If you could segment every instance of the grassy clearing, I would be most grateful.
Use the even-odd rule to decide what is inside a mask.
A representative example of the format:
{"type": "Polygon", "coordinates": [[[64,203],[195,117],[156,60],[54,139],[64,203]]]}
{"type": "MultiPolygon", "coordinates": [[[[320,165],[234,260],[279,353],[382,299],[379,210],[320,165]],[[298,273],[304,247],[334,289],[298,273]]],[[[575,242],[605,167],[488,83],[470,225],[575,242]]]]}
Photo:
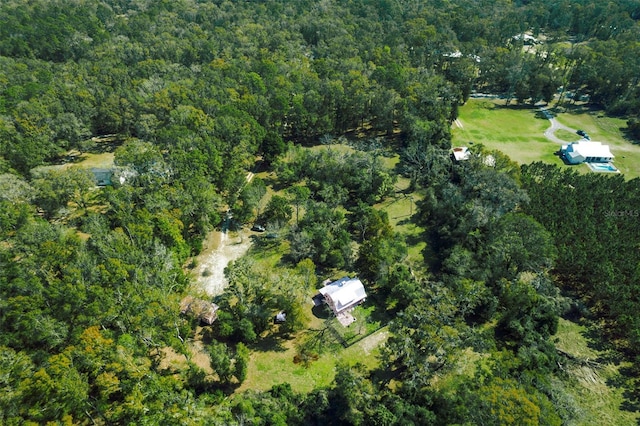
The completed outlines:
{"type": "Polygon", "coordinates": [[[476,144],[480,143],[491,149],[498,149],[519,163],[529,163],[535,161],[541,161],[560,163],[559,159],[553,154],[558,148],[557,144],[550,141],[544,136],[544,132],[549,126],[549,122],[538,114],[537,109],[521,107],[505,107],[502,100],[470,99],[465,105],[460,108],[460,120],[462,127],[454,126],[452,142],[454,146],[467,146],[472,142],[476,144]]]}
{"type": "Polygon", "coordinates": [[[409,260],[416,261],[423,261],[422,251],[426,245],[422,236],[424,229],[415,223],[412,216],[416,213],[417,207],[416,203],[424,197],[420,194],[415,192],[410,194],[405,194],[399,191],[393,198],[389,198],[374,207],[387,212],[390,223],[396,232],[404,236],[407,241],[409,260]]]}
{"type": "MultiPolygon", "coordinates": [[[[410,183],[410,179],[398,175],[398,179],[395,186],[395,192],[393,196],[375,205],[375,208],[387,212],[390,223],[394,230],[406,238],[409,254],[409,260],[414,261],[423,261],[422,251],[426,245],[422,237],[423,229],[415,223],[413,216],[417,210],[417,203],[423,199],[423,195],[418,192],[407,193],[410,183]]],[[[387,157],[383,160],[386,167],[393,170],[400,161],[399,155],[391,157],[387,157]]]]}
{"type": "Polygon", "coordinates": [[[39,166],[38,169],[43,171],[48,170],[64,170],[75,167],[83,169],[90,169],[95,168],[106,169],[110,169],[114,167],[114,152],[104,152],[102,153],[84,153],[78,157],[74,157],[74,160],[67,163],[44,166],[39,166]]]}
{"type": "Polygon", "coordinates": [[[579,425],[636,425],[640,420],[640,413],[627,411],[620,409],[625,400],[623,395],[624,389],[614,384],[620,382],[620,370],[626,366],[622,364],[616,364],[606,358],[606,353],[595,349],[592,341],[587,337],[588,333],[587,327],[561,318],[557,335],[556,347],[583,361],[593,361],[597,364],[581,363],[569,360],[563,361],[563,367],[569,378],[563,377],[555,383],[561,387],[568,405],[572,406],[574,420],[568,424],[579,425]]]}
{"type": "Polygon", "coordinates": [[[81,160],[79,165],[84,168],[110,168],[114,167],[114,152],[105,152],[103,153],[86,153],[81,156],[81,160]]]}

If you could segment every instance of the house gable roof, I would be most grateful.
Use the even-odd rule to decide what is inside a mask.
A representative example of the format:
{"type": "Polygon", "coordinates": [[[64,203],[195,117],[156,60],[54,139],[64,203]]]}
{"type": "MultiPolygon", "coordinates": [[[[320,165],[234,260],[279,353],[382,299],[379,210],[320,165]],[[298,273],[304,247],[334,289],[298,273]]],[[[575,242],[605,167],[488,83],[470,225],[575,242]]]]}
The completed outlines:
{"type": "Polygon", "coordinates": [[[608,158],[614,158],[614,156],[611,152],[608,145],[604,145],[600,142],[583,140],[571,143],[566,146],[566,155],[571,158],[576,158],[581,157],[585,158],[589,157],[608,158]]]}
{"type": "Polygon", "coordinates": [[[322,294],[329,303],[336,314],[354,306],[358,303],[362,301],[367,297],[366,292],[362,283],[358,278],[343,277],[343,278],[328,284],[319,290],[320,294],[322,294]]]}

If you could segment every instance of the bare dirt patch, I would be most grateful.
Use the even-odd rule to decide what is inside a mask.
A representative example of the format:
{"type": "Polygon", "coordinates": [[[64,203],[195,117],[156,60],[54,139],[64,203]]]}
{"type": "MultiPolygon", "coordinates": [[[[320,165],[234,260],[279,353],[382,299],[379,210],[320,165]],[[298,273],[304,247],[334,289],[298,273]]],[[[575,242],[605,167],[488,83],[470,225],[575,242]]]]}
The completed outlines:
{"type": "Polygon", "coordinates": [[[365,354],[369,354],[375,349],[379,348],[380,345],[388,339],[389,333],[387,329],[370,335],[361,340],[361,341],[356,344],[361,347],[365,354]]]}
{"type": "Polygon", "coordinates": [[[186,343],[190,358],[189,361],[185,355],[177,352],[171,347],[166,347],[159,349],[159,353],[161,360],[159,364],[159,370],[166,370],[174,372],[178,372],[188,368],[188,361],[192,362],[203,370],[206,374],[211,375],[215,373],[211,367],[210,358],[204,347],[204,342],[196,340],[186,343]]]}
{"type": "Polygon", "coordinates": [[[251,246],[251,242],[248,231],[243,230],[236,232],[227,231],[229,232],[214,231],[210,233],[204,243],[204,249],[196,258],[197,267],[193,269],[198,287],[205,291],[209,295],[213,296],[221,294],[228,283],[224,274],[224,270],[230,262],[237,260],[245,254],[251,246]]]}

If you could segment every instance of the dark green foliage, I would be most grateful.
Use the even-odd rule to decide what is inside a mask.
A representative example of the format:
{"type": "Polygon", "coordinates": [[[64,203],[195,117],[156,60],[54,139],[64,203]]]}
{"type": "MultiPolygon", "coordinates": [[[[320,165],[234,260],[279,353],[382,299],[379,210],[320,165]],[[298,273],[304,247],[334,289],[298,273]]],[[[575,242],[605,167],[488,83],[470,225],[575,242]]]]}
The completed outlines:
{"type": "Polygon", "coordinates": [[[304,180],[311,193],[311,197],[317,201],[321,201],[333,207],[344,204],[355,205],[360,202],[371,204],[378,202],[384,197],[390,194],[393,188],[394,179],[383,166],[379,153],[375,152],[357,152],[345,153],[330,148],[315,151],[307,150],[295,150],[289,155],[293,158],[283,158],[277,166],[278,174],[285,182],[290,184],[304,180]]]}
{"type": "Polygon", "coordinates": [[[248,365],[249,359],[249,351],[247,347],[242,343],[238,343],[236,346],[235,362],[234,369],[234,375],[237,379],[239,383],[243,383],[246,378],[247,374],[248,365]]]}
{"type": "Polygon", "coordinates": [[[380,287],[380,291],[385,297],[387,305],[394,311],[400,311],[405,309],[411,302],[411,300],[418,296],[421,284],[412,274],[410,268],[403,264],[397,264],[391,268],[387,275],[382,277],[376,282],[380,287]]]}
{"type": "Polygon", "coordinates": [[[264,222],[272,225],[276,228],[280,228],[286,225],[292,217],[293,211],[287,199],[284,197],[278,195],[274,195],[269,201],[261,218],[264,222]]]}
{"type": "Polygon", "coordinates": [[[386,280],[391,271],[394,266],[400,264],[407,254],[406,245],[400,236],[396,235],[381,235],[367,240],[360,245],[358,252],[358,256],[355,265],[359,272],[360,276],[372,283],[386,280]]]}
{"type": "Polygon", "coordinates": [[[463,347],[465,335],[468,331],[459,314],[454,294],[439,283],[426,283],[409,306],[390,324],[390,329],[393,333],[384,349],[384,359],[389,363],[387,367],[399,371],[402,385],[402,392],[407,394],[406,398],[414,402],[419,402],[421,397],[416,393],[422,388],[442,369],[449,369],[463,347]]]}
{"type": "MultiPolygon", "coordinates": [[[[491,234],[497,232],[491,229],[502,221],[503,216],[516,210],[528,200],[527,194],[518,186],[518,182],[505,170],[498,169],[497,165],[487,166],[481,158],[459,166],[452,172],[450,180],[429,188],[426,196],[419,206],[419,215],[428,230],[431,245],[430,249],[437,253],[433,266],[437,269],[448,267],[450,271],[452,267],[458,268],[462,264],[466,264],[467,271],[459,271],[464,274],[468,273],[476,267],[472,259],[482,253],[477,250],[491,234]],[[459,256],[464,253],[454,247],[459,245],[474,255],[469,257],[470,262],[444,262],[453,255],[459,256]]],[[[538,224],[533,223],[531,226],[540,232],[545,232],[538,224]]],[[[536,250],[531,245],[524,250],[536,250]]],[[[493,251],[486,249],[493,256],[493,251]]],[[[542,239],[549,239],[543,235],[542,239]]],[[[546,246],[542,250],[549,250],[546,246]]],[[[514,256],[510,252],[507,256],[514,256]]],[[[488,272],[493,265],[489,265],[488,272]]],[[[492,243],[487,242],[487,247],[492,243]]]]}
{"type": "Polygon", "coordinates": [[[556,250],[551,236],[543,227],[531,217],[523,214],[507,214],[499,219],[489,231],[485,243],[485,253],[481,255],[486,269],[490,270],[489,280],[494,281],[501,278],[513,279],[524,271],[541,272],[550,269],[554,262],[556,255],[556,250]]]}
{"type": "Polygon", "coordinates": [[[261,147],[262,156],[264,161],[269,165],[273,163],[278,157],[286,152],[287,147],[280,134],[279,134],[274,131],[269,131],[262,142],[261,147]]]}
{"type": "Polygon", "coordinates": [[[500,305],[504,307],[496,330],[499,336],[499,342],[515,350],[525,369],[544,371],[555,368],[556,354],[555,349],[548,339],[556,333],[558,325],[558,316],[562,313],[553,296],[558,296],[556,288],[543,277],[534,277],[525,276],[511,282],[504,281],[500,294],[500,305]],[[548,294],[550,289],[554,294],[548,294]]]}
{"type": "Polygon", "coordinates": [[[87,170],[76,168],[72,168],[64,170],[53,170],[41,173],[34,172],[35,178],[32,182],[35,190],[35,204],[42,209],[48,218],[54,217],[58,214],[60,209],[66,208],[69,202],[73,202],[79,208],[86,209],[90,190],[95,186],[95,179],[92,173],[87,170]]]}
{"type": "Polygon", "coordinates": [[[310,258],[315,264],[329,267],[342,268],[351,261],[351,249],[350,236],[346,229],[346,217],[340,210],[333,210],[323,203],[308,203],[306,213],[297,228],[293,229],[289,235],[291,246],[291,258],[296,263],[306,258],[310,258]]]}
{"type": "Polygon", "coordinates": [[[640,210],[638,179],[626,181],[620,176],[580,175],[569,170],[562,170],[556,167],[536,163],[523,168],[523,182],[532,199],[527,211],[545,226],[553,234],[558,254],[555,269],[564,287],[592,301],[593,306],[607,321],[610,331],[629,340],[629,349],[634,353],[638,323],[636,303],[633,294],[636,288],[637,266],[640,262],[637,251],[633,248],[639,239],[637,221],[640,210]]]}
{"type": "Polygon", "coordinates": [[[408,145],[401,153],[401,172],[411,179],[411,185],[413,189],[418,184],[425,187],[439,184],[448,179],[450,173],[451,163],[450,154],[448,149],[439,148],[430,144],[425,144],[420,141],[409,140],[408,145]]]}
{"type": "Polygon", "coordinates": [[[640,120],[639,120],[635,118],[631,118],[627,123],[628,129],[632,137],[636,140],[640,140],[640,120]]]}
{"type": "Polygon", "coordinates": [[[281,325],[283,331],[297,331],[305,322],[305,315],[302,307],[304,302],[308,300],[309,283],[303,279],[304,267],[300,266],[296,271],[290,271],[284,270],[277,274],[262,270],[250,259],[243,258],[230,264],[225,270],[225,274],[229,280],[229,286],[216,302],[220,307],[219,317],[215,325],[215,332],[220,338],[237,342],[255,342],[259,335],[269,330],[273,323],[274,316],[281,311],[286,311],[286,323],[281,325]]]}
{"type": "Polygon", "coordinates": [[[354,208],[350,212],[348,217],[352,231],[355,235],[358,241],[362,242],[375,237],[388,237],[392,235],[393,231],[389,223],[388,215],[385,211],[376,209],[366,204],[361,202],[354,208]]]}
{"type": "Polygon", "coordinates": [[[232,363],[232,359],[226,344],[214,341],[213,341],[209,348],[209,354],[211,361],[211,367],[217,375],[222,383],[228,383],[231,379],[233,374],[232,363]]]}

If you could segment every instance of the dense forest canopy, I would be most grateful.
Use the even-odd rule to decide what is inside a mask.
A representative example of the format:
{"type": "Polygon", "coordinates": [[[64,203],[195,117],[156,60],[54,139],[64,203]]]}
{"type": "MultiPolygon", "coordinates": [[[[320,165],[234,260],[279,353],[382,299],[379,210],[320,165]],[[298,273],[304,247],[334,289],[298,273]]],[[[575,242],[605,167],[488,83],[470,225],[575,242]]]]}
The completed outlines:
{"type": "Polygon", "coordinates": [[[640,0],[421,1],[353,0],[232,2],[228,1],[13,0],[0,2],[0,389],[0,423],[7,424],[434,424],[562,424],[580,418],[557,383],[559,360],[552,341],[560,315],[581,300],[605,323],[606,334],[630,360],[638,357],[638,229],[632,220],[640,210],[638,181],[572,173],[538,163],[520,167],[501,153],[476,148],[474,160],[454,166],[449,159],[452,121],[472,92],[497,94],[521,104],[574,102],[581,98],[613,115],[626,117],[630,137],[640,138],[640,0]],[[377,376],[359,364],[339,364],[333,384],[301,395],[285,383],[265,392],[251,391],[228,398],[246,378],[250,350],[269,330],[272,311],[284,308],[291,319],[282,330],[291,334],[305,326],[305,300],[320,276],[339,270],[359,274],[370,288],[372,305],[391,321],[377,376]],[[242,225],[260,217],[288,251],[276,271],[266,271],[245,259],[228,266],[229,289],[217,300],[221,311],[205,345],[211,367],[206,371],[194,361],[186,342],[195,337],[199,321],[179,314],[180,300],[190,288],[189,264],[209,232],[231,216],[242,225]],[[407,263],[408,242],[375,205],[392,196],[400,172],[421,195],[413,220],[424,229],[424,263],[407,263]],[[85,154],[113,153],[114,183],[98,189],[87,167],[65,167],[85,154]],[[260,178],[246,182],[259,157],[262,169],[276,174],[270,189],[282,190],[263,205],[267,185],[260,178]],[[478,358],[478,368],[467,374],[456,374],[456,361],[470,353],[478,358]],[[168,353],[185,356],[186,365],[173,370],[162,363],[168,353]],[[398,168],[390,169],[382,159],[399,154],[398,168]],[[332,149],[333,144],[350,144],[349,150],[332,149]]]}

